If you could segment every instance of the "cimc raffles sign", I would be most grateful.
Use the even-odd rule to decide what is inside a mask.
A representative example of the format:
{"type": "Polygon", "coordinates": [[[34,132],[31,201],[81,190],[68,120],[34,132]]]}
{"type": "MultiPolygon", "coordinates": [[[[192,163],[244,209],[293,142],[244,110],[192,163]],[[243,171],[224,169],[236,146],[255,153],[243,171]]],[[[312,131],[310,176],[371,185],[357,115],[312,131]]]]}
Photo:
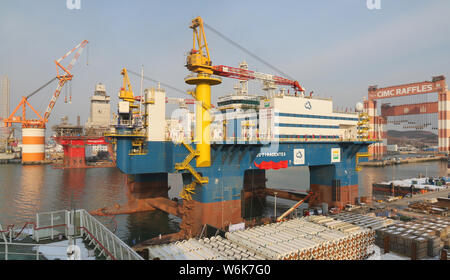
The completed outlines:
{"type": "Polygon", "coordinates": [[[441,87],[441,83],[437,82],[423,82],[419,83],[397,86],[389,87],[377,89],[369,89],[369,99],[373,100],[374,99],[379,99],[396,97],[412,95],[418,94],[422,94],[435,92],[441,87]]]}

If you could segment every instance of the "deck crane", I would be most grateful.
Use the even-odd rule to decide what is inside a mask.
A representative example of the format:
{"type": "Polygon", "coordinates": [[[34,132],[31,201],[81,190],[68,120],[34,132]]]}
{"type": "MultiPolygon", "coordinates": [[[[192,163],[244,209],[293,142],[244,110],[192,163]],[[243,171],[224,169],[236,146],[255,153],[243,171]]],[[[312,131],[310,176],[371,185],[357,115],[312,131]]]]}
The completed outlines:
{"type": "Polygon", "coordinates": [[[222,80],[214,75],[244,80],[258,79],[270,84],[288,85],[293,86],[295,91],[305,91],[297,82],[279,77],[247,70],[224,66],[225,65],[213,66],[204,29],[205,25],[201,17],[197,17],[192,20],[190,27],[193,31],[193,45],[187,57],[186,64],[187,69],[194,73],[184,79],[187,84],[196,86],[195,91],[189,92],[196,100],[196,118],[195,131],[196,139],[193,141],[197,144],[195,149],[184,143],[183,143],[190,153],[183,162],[175,165],[175,169],[180,170],[187,170],[192,174],[195,179],[191,184],[184,186],[182,193],[182,198],[188,198],[194,191],[196,185],[208,183],[208,178],[200,175],[193,167],[189,165],[190,161],[196,158],[196,167],[211,167],[210,128],[211,118],[209,110],[211,107],[211,86],[220,84],[222,80]]]}
{"type": "Polygon", "coordinates": [[[202,139],[196,139],[198,156],[197,159],[197,167],[205,167],[210,166],[209,126],[210,120],[208,109],[211,108],[211,96],[210,87],[221,83],[220,79],[211,75],[214,75],[242,80],[259,80],[269,84],[285,85],[292,86],[295,91],[305,92],[299,82],[276,76],[257,72],[245,69],[237,68],[221,65],[213,66],[208,45],[205,34],[203,21],[201,17],[194,18],[190,27],[193,31],[193,46],[187,58],[186,67],[192,72],[196,73],[198,76],[190,76],[185,79],[186,84],[196,85],[196,89],[193,95],[197,101],[201,104],[197,111],[196,120],[196,135],[201,135],[202,139]]]}
{"type": "Polygon", "coordinates": [[[79,44],[59,59],[55,61],[57,71],[57,75],[37,90],[27,96],[24,96],[19,104],[8,118],[3,121],[7,127],[11,127],[13,123],[21,123],[23,128],[40,128],[45,129],[48,120],[64,85],[74,77],[71,71],[77,60],[81,54],[84,48],[89,42],[85,40],[79,44]],[[40,115],[31,105],[27,100],[51,83],[56,79],[59,81],[57,87],[43,116],[40,115]],[[38,117],[38,119],[26,119],[26,109],[27,105],[38,117]],[[60,62],[76,51],[76,52],[73,58],[67,67],[64,67],[60,62]],[[22,108],[22,116],[14,116],[21,106],[22,108]]]}
{"type": "Polygon", "coordinates": [[[122,101],[119,102],[119,105],[120,125],[129,126],[133,126],[133,116],[140,113],[137,110],[139,106],[134,102],[138,100],[134,95],[130,80],[128,75],[128,71],[126,68],[122,68],[121,74],[123,77],[123,85],[120,90],[119,97],[122,101]]]}

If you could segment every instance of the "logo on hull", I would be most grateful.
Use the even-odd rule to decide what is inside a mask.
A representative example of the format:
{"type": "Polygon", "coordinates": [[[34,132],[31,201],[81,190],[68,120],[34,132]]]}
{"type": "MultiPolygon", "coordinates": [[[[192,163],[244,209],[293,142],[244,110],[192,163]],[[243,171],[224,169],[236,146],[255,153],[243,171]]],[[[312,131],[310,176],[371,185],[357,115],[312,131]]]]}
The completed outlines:
{"type": "Polygon", "coordinates": [[[277,169],[287,168],[288,166],[288,161],[286,160],[284,161],[277,162],[269,161],[270,162],[263,161],[259,164],[258,165],[255,161],[254,163],[257,168],[266,170],[270,169],[279,170],[277,169]]]}
{"type": "Polygon", "coordinates": [[[313,109],[312,108],[312,106],[309,100],[305,105],[305,108],[309,110],[313,109]]]}

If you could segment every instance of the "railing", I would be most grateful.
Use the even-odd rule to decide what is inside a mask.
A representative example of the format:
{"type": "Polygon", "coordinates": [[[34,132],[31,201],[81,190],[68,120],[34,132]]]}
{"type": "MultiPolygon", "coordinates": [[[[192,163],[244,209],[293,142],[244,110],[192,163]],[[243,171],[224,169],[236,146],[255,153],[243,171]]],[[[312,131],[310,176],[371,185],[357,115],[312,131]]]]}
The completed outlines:
{"type": "MultiPolygon", "coordinates": [[[[32,232],[33,239],[37,242],[47,239],[53,240],[56,236],[62,237],[63,236],[75,238],[83,238],[89,242],[88,246],[94,246],[93,252],[99,251],[99,256],[103,255],[108,260],[143,260],[143,258],[86,211],[82,210],[68,211],[64,210],[54,212],[40,213],[36,215],[36,222],[26,223],[16,235],[14,229],[14,225],[8,226],[4,231],[0,224],[0,246],[4,246],[4,251],[0,251],[0,257],[3,253],[6,261],[9,255],[20,255],[24,257],[31,256],[35,256],[38,261],[42,255],[39,249],[43,247],[46,248],[52,247],[57,248],[68,248],[64,245],[18,243],[14,243],[13,240],[20,236],[26,227],[32,225],[33,234],[32,232]],[[26,251],[29,246],[33,246],[30,250],[26,251]],[[33,249],[37,252],[32,253],[33,249]]],[[[50,256],[67,257],[66,254],[53,254],[50,256]]]]}
{"type": "Polygon", "coordinates": [[[121,240],[96,219],[92,216],[85,210],[77,210],[80,214],[80,229],[84,236],[85,240],[90,240],[89,245],[95,245],[94,250],[100,250],[100,255],[104,255],[108,260],[143,260],[143,258],[121,240]]]}
{"type": "MultiPolygon", "coordinates": [[[[0,245],[4,245],[6,251],[0,251],[0,256],[4,255],[4,260],[8,260],[10,255],[20,256],[24,259],[28,259],[41,260],[44,255],[41,252],[40,248],[56,248],[61,249],[62,253],[66,251],[67,247],[66,245],[39,244],[21,243],[14,243],[6,242],[4,243],[0,243],[0,245]],[[30,247],[29,253],[25,252],[20,252],[14,251],[11,247],[15,247],[23,249],[30,247]],[[35,252],[32,252],[34,248],[35,252]]],[[[47,256],[57,257],[60,259],[67,259],[67,253],[61,254],[48,254],[48,253],[44,256],[49,257],[47,256]]]]}

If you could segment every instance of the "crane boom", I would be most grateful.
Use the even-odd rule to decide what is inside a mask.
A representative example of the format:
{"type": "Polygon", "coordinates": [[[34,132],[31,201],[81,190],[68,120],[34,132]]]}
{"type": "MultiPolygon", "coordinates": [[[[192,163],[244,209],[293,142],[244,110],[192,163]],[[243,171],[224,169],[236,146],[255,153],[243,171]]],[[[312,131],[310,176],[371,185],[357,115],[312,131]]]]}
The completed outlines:
{"type": "Polygon", "coordinates": [[[84,48],[89,42],[85,40],[79,44],[59,59],[55,61],[57,72],[56,78],[60,81],[59,82],[50,102],[43,117],[45,122],[47,122],[54,107],[62,89],[66,82],[72,80],[73,76],[70,72],[77,61],[82,52],[84,48]],[[73,58],[67,67],[62,66],[60,62],[70,55],[76,51],[76,52],[73,58]],[[61,75],[59,74],[60,68],[64,73],[61,75]]]}
{"type": "Polygon", "coordinates": [[[297,91],[303,92],[305,90],[300,85],[298,81],[294,81],[284,78],[264,73],[257,72],[249,70],[238,68],[222,65],[214,66],[212,68],[215,75],[242,80],[259,80],[264,81],[273,82],[278,85],[284,85],[291,86],[297,91]]]}

